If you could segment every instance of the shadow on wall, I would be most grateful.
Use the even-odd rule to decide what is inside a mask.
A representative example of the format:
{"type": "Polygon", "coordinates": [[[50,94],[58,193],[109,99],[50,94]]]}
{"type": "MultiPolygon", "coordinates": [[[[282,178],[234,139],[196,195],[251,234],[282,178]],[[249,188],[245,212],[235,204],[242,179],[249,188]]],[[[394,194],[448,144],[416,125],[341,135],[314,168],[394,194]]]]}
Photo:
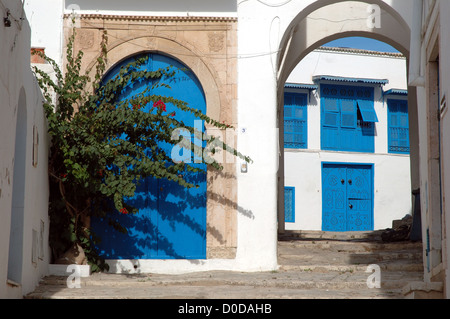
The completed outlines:
{"type": "MultiPolygon", "coordinates": [[[[115,229],[107,219],[91,220],[95,235],[103,240],[98,246],[104,259],[204,259],[206,255],[206,236],[207,232],[216,239],[219,243],[223,244],[227,241],[219,229],[206,223],[206,200],[218,204],[232,212],[236,212],[250,219],[254,219],[253,212],[240,206],[233,200],[215,192],[187,189],[173,182],[150,178],[138,186],[135,197],[129,200],[129,204],[135,207],[142,207],[137,215],[127,215],[116,212],[110,217],[122,226],[127,229],[128,233],[123,233],[115,229]],[[167,192],[161,191],[161,189],[171,189],[167,192]]],[[[188,182],[206,182],[205,174],[195,174],[188,182]]],[[[213,180],[219,176],[226,179],[235,178],[231,173],[217,172],[213,180]]]]}

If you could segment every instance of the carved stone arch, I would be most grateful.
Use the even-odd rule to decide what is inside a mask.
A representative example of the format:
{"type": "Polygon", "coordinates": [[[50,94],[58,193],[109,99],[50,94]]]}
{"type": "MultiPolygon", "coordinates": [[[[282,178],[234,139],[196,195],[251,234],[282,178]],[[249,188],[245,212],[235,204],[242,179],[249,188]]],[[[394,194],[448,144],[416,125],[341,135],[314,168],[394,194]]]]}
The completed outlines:
{"type": "MultiPolygon", "coordinates": [[[[112,44],[108,49],[108,59],[106,72],[114,67],[118,63],[133,55],[145,52],[151,52],[158,53],[170,56],[181,62],[189,68],[196,76],[200,82],[204,91],[208,116],[214,119],[219,119],[221,107],[221,100],[219,91],[220,83],[217,83],[218,79],[213,68],[206,63],[202,58],[202,54],[194,49],[173,39],[156,36],[146,36],[142,37],[129,37],[112,44]]],[[[97,62],[95,58],[88,67],[88,69],[94,69],[97,62]]]]}
{"type": "MultiPolygon", "coordinates": [[[[150,30],[150,34],[143,36],[136,35],[118,36],[113,33],[109,34],[108,57],[105,73],[112,69],[118,64],[131,57],[144,53],[154,53],[168,56],[182,63],[192,71],[200,82],[205,96],[207,115],[211,118],[223,122],[233,123],[235,111],[235,83],[233,66],[230,67],[229,62],[225,63],[214,57],[222,55],[213,54],[218,47],[215,36],[208,36],[206,51],[195,47],[191,38],[185,39],[177,38],[169,33],[165,34],[155,34],[150,30]]],[[[234,207],[236,200],[236,181],[234,177],[235,163],[224,163],[224,172],[218,172],[208,169],[207,196],[207,259],[221,258],[230,259],[235,258],[237,237],[237,212],[234,207]]],[[[91,70],[91,77],[95,69],[100,52],[99,42],[94,53],[86,61],[86,70],[91,70]]],[[[215,128],[210,124],[204,123],[209,134],[220,134],[220,130],[215,128]]]]}

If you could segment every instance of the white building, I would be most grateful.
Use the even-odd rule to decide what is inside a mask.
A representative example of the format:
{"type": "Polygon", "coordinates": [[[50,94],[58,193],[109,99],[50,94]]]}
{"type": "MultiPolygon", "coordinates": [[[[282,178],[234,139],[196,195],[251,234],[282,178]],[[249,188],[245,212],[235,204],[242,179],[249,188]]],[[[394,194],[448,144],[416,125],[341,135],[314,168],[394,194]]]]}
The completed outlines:
{"type": "Polygon", "coordinates": [[[21,1],[3,0],[0,4],[0,11],[2,15],[2,22],[0,26],[0,36],[2,43],[0,51],[1,64],[0,69],[0,212],[1,219],[0,228],[0,298],[19,298],[35,289],[41,277],[48,273],[49,254],[48,241],[49,226],[48,213],[48,178],[47,174],[48,144],[45,121],[42,106],[43,98],[30,66],[30,30],[21,1]]]}
{"type": "MultiPolygon", "coordinates": [[[[176,272],[218,269],[233,269],[245,271],[277,269],[277,233],[284,231],[284,166],[284,153],[279,145],[285,142],[278,133],[283,124],[280,119],[283,107],[285,83],[299,62],[325,43],[345,36],[365,36],[384,41],[398,49],[406,58],[407,83],[398,86],[408,91],[410,146],[410,190],[420,190],[420,206],[424,244],[424,261],[426,285],[436,282],[444,285],[443,291],[448,298],[449,277],[449,201],[445,200],[450,185],[447,160],[450,150],[447,98],[450,85],[449,75],[450,45],[448,41],[450,3],[446,0],[375,0],[365,1],[319,0],[286,1],[282,0],[205,1],[99,1],[27,0],[25,6],[31,8],[27,13],[33,32],[32,46],[45,47],[47,53],[62,63],[64,43],[63,12],[69,13],[77,5],[82,31],[78,45],[86,51],[86,64],[93,64],[98,51],[95,45],[100,29],[106,29],[116,37],[111,43],[111,68],[121,60],[143,51],[164,53],[184,62],[197,76],[206,94],[207,111],[211,116],[238,126],[237,147],[255,161],[247,170],[241,169],[241,162],[227,168],[234,178],[225,188],[214,183],[217,205],[208,206],[207,223],[211,221],[208,234],[209,258],[196,263],[179,260],[153,260],[145,262],[151,270],[176,272]]],[[[10,45],[2,45],[1,56],[13,62],[1,65],[2,95],[10,97],[8,106],[2,109],[2,150],[1,155],[2,191],[0,199],[6,216],[11,215],[12,187],[8,179],[13,173],[14,144],[11,138],[15,129],[14,105],[19,101],[20,81],[8,75],[21,73],[30,49],[23,46],[26,26],[20,31],[14,21],[11,28],[1,27],[2,36],[10,45]]],[[[353,155],[352,161],[372,163],[382,171],[393,170],[380,160],[386,156],[398,161],[406,177],[406,156],[392,156],[386,150],[386,131],[381,121],[377,124],[377,137],[374,143],[377,160],[373,161],[364,154],[353,155]]],[[[2,256],[7,256],[10,230],[6,221],[2,233],[2,256]]],[[[10,8],[13,17],[21,17],[20,5],[13,1],[2,0],[3,5],[10,8]]],[[[23,203],[36,201],[43,205],[45,195],[25,192],[23,203]]],[[[326,151],[326,161],[340,161],[339,154],[326,151]]],[[[381,102],[373,106],[380,117],[387,111],[381,102]]],[[[32,228],[41,229],[35,225],[24,227],[25,238],[32,238],[32,228]]],[[[379,194],[385,191],[377,177],[373,187],[379,194]]],[[[312,138],[308,145],[313,150],[319,150],[319,141],[312,138]]],[[[31,111],[27,113],[28,133],[34,119],[31,111]]],[[[133,271],[133,261],[123,262],[124,269],[133,271]]],[[[384,217],[378,224],[376,216],[374,228],[385,227],[384,217]]],[[[408,211],[406,205],[398,208],[400,217],[408,211]]],[[[317,153],[304,152],[317,163],[317,153]]],[[[387,77],[370,75],[364,78],[381,80],[387,77]]],[[[7,261],[0,264],[5,279],[7,261]]],[[[28,168],[25,176],[33,175],[34,168],[28,168]]],[[[321,188],[317,184],[310,187],[320,193],[321,188]]],[[[34,96],[27,93],[27,101],[34,101],[34,96]]],[[[316,178],[321,168],[315,163],[316,178]]],[[[318,195],[312,206],[322,201],[318,195]]],[[[385,205],[380,201],[380,209],[374,208],[375,214],[385,205]]],[[[34,187],[32,183],[25,182],[27,189],[34,187]]],[[[320,221],[309,221],[317,228],[320,221]]],[[[312,77],[301,80],[310,84],[312,77]]],[[[328,76],[327,71],[315,75],[328,76]]],[[[390,85],[398,82],[390,77],[390,85]]],[[[28,251],[22,259],[29,260],[28,251]]]]}
{"type": "Polygon", "coordinates": [[[402,218],[411,212],[411,191],[406,71],[406,58],[400,54],[323,47],[312,52],[301,61],[291,74],[285,86],[284,107],[284,167],[286,230],[368,231],[390,228],[393,220],[402,218]],[[364,89],[372,92],[368,100],[361,95],[364,89]],[[336,102],[331,110],[327,110],[327,101],[336,102]],[[402,109],[398,109],[398,102],[402,103],[402,109]],[[402,142],[398,132],[404,135],[402,142]],[[332,123],[326,123],[328,116],[332,123]]]}

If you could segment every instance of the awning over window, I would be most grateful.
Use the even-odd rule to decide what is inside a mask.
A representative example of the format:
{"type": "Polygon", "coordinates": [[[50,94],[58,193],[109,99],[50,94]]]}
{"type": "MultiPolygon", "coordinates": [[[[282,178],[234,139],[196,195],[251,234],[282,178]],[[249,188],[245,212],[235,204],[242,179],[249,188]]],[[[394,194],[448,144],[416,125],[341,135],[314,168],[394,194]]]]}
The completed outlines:
{"type": "Polygon", "coordinates": [[[358,100],[357,103],[362,116],[364,122],[368,122],[375,123],[379,121],[376,113],[374,107],[374,102],[369,100],[358,100]]]}
{"type": "Polygon", "coordinates": [[[316,75],[318,76],[313,76],[313,80],[314,82],[327,80],[326,81],[348,82],[353,83],[361,83],[379,85],[385,85],[389,83],[389,80],[385,79],[378,79],[360,78],[340,77],[336,76],[322,75],[316,75]]]}
{"type": "Polygon", "coordinates": [[[301,89],[312,90],[316,90],[318,89],[318,85],[311,84],[295,83],[285,83],[285,88],[294,89],[301,89]]]}
{"type": "Polygon", "coordinates": [[[391,89],[389,90],[385,92],[384,91],[384,95],[408,95],[408,91],[407,90],[399,89],[391,89]]]}

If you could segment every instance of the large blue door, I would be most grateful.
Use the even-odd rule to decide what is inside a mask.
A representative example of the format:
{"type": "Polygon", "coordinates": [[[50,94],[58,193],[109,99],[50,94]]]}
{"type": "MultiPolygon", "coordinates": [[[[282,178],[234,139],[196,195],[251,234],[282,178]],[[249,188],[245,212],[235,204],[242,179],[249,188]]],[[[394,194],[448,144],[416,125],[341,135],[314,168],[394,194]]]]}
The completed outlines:
{"type": "Polygon", "coordinates": [[[338,232],[353,231],[368,231],[373,230],[373,167],[369,165],[323,164],[322,173],[322,185],[323,191],[322,208],[323,212],[322,217],[322,229],[325,231],[334,231],[338,232]]]}
{"type": "MultiPolygon", "coordinates": [[[[124,215],[117,212],[112,217],[128,230],[126,234],[120,232],[108,225],[108,220],[98,219],[92,221],[92,227],[94,231],[102,240],[98,247],[102,256],[106,259],[202,259],[206,258],[206,174],[185,171],[184,178],[188,181],[200,186],[197,188],[187,189],[174,182],[162,179],[148,178],[140,183],[133,198],[128,199],[128,203],[140,209],[136,215],[124,215]]],[[[170,88],[164,86],[152,87],[150,94],[172,97],[187,102],[189,106],[206,113],[206,104],[204,94],[198,79],[187,67],[176,60],[161,54],[149,54],[148,64],[142,67],[153,71],[170,66],[177,70],[177,74],[163,83],[168,84],[170,88]]],[[[176,119],[188,125],[204,130],[204,125],[193,114],[179,110],[169,103],[165,103],[169,114],[175,111],[176,119]]],[[[153,86],[151,82],[147,83],[141,79],[130,85],[130,89],[123,92],[123,98],[127,98],[153,86]]],[[[131,58],[118,65],[104,77],[108,79],[118,74],[120,67],[132,62],[135,58],[131,58]]],[[[160,146],[170,151],[173,145],[160,143],[160,146]]],[[[205,163],[193,164],[205,169],[205,163]]],[[[151,108],[152,104],[146,107],[151,108]]]]}

